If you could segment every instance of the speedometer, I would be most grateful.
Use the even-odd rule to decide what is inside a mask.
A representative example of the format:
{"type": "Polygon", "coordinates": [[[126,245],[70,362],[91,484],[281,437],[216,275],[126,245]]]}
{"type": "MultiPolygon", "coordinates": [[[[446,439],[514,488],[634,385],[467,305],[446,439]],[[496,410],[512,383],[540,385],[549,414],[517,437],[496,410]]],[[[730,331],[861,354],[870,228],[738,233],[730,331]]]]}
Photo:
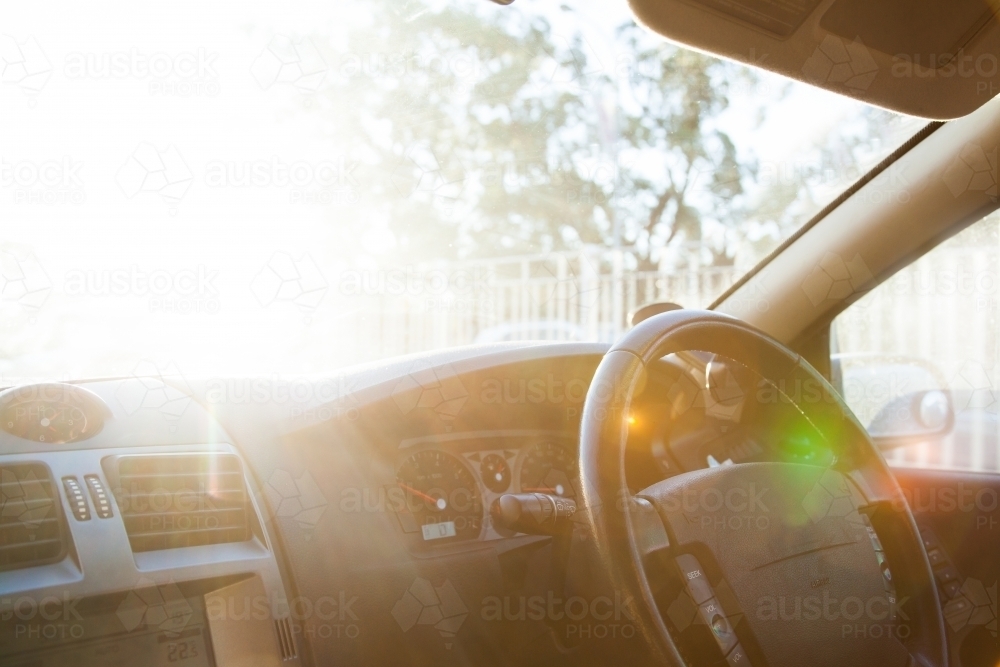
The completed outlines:
{"type": "Polygon", "coordinates": [[[520,476],[520,491],[530,493],[541,493],[574,499],[577,474],[577,461],[574,451],[566,445],[548,441],[534,444],[527,452],[521,465],[520,476]]]}
{"type": "Polygon", "coordinates": [[[439,450],[424,450],[407,457],[397,470],[397,484],[406,493],[407,507],[419,523],[424,541],[449,541],[479,537],[483,522],[483,507],[478,485],[472,473],[458,458],[439,450]]]}

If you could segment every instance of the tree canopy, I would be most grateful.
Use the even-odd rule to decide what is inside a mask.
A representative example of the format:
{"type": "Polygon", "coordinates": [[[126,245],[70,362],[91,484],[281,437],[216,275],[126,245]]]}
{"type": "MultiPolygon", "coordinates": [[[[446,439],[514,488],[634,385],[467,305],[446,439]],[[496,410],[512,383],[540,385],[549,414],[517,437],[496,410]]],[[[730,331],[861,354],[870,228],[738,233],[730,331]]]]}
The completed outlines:
{"type": "Polygon", "coordinates": [[[361,220],[350,212],[338,214],[348,245],[365,227],[379,226],[403,258],[471,257],[546,252],[594,244],[627,248],[637,267],[656,267],[666,249],[684,242],[709,250],[709,264],[732,263],[734,232],[742,242],[756,224],[756,237],[777,238],[794,222],[795,205],[816,195],[806,185],[840,159],[851,163],[852,149],[871,140],[870,130],[840,142],[837,151],[817,145],[809,165],[793,178],[756,183],[760,166],[755,156],[739,149],[722,121],[739,97],[739,112],[753,118],[784,94],[779,88],[766,97],[755,94],[759,77],[749,68],[666,44],[629,21],[609,31],[603,57],[572,20],[572,10],[562,7],[559,32],[547,17],[493,7],[433,6],[426,0],[372,0],[363,19],[337,35],[315,36],[334,63],[316,109],[324,116],[327,130],[361,167],[355,171],[366,202],[361,220]]]}

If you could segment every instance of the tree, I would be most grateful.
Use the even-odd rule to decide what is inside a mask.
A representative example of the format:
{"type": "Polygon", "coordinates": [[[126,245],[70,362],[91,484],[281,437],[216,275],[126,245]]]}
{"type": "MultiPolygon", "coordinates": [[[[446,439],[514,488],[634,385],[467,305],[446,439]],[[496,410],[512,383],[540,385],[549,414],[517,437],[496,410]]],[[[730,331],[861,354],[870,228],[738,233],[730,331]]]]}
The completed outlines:
{"type": "MultiPolygon", "coordinates": [[[[362,25],[351,26],[345,45],[334,54],[335,76],[321,106],[335,136],[364,167],[362,189],[379,221],[391,231],[401,256],[421,258],[542,252],[577,247],[582,244],[628,245],[640,266],[655,266],[660,249],[676,240],[701,241],[706,221],[728,226],[740,220],[744,204],[744,179],[753,174],[752,162],[742,161],[731,138],[715,122],[727,108],[729,82],[751,76],[745,68],[665,44],[629,23],[615,33],[621,57],[611,66],[594,63],[580,34],[556,34],[546,19],[506,9],[460,9],[450,4],[437,8],[410,1],[401,12],[392,0],[381,0],[367,4],[370,13],[362,25]]],[[[372,221],[343,221],[349,229],[372,221]]]]}
{"type": "Polygon", "coordinates": [[[352,252],[363,229],[380,225],[395,245],[393,260],[411,262],[423,259],[541,253],[593,244],[626,248],[636,269],[661,267],[669,249],[686,243],[698,246],[707,264],[732,264],[739,252],[757,259],[860,175],[867,157],[884,154],[882,143],[899,119],[888,112],[865,108],[797,150],[791,177],[764,165],[729,135],[727,120],[737,113],[758,123],[785,96],[789,83],[761,96],[755,87],[760,77],[749,68],[668,44],[628,21],[604,35],[615,54],[611,61],[597,57],[572,9],[559,9],[557,31],[546,17],[478,2],[467,6],[430,0],[371,0],[363,17],[343,30],[343,37],[320,39],[336,67],[318,108],[335,138],[363,168],[356,170],[365,203],[335,222],[343,231],[343,248],[352,252]]]}

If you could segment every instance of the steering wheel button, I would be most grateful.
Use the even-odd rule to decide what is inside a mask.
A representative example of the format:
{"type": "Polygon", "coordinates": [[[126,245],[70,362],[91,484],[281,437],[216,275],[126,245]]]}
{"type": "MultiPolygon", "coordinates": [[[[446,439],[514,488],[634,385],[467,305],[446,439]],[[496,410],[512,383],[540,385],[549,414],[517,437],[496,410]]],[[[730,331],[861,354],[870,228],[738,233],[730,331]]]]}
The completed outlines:
{"type": "Polygon", "coordinates": [[[935,568],[939,566],[947,563],[947,560],[943,554],[940,549],[933,549],[928,552],[928,558],[931,564],[935,568]]]}
{"type": "Polygon", "coordinates": [[[923,528],[920,532],[921,538],[927,551],[939,547],[938,541],[934,533],[929,529],[923,528]]]}
{"type": "Polygon", "coordinates": [[[955,598],[959,594],[961,590],[961,584],[957,581],[951,581],[944,585],[944,593],[948,599],[955,598]]]}
{"type": "Polygon", "coordinates": [[[701,619],[708,627],[724,655],[728,653],[737,642],[735,634],[730,623],[725,617],[721,607],[716,598],[712,598],[699,606],[699,615],[701,619]]]}
{"type": "Polygon", "coordinates": [[[687,554],[682,554],[675,559],[681,571],[687,591],[696,604],[701,604],[714,597],[714,592],[707,578],[701,565],[694,556],[687,554]]]}
{"type": "Polygon", "coordinates": [[[874,549],[880,552],[884,551],[883,547],[878,536],[873,527],[872,528],[869,524],[866,528],[868,534],[874,549]]]}
{"type": "Polygon", "coordinates": [[[948,584],[949,582],[956,581],[959,577],[957,570],[952,565],[948,565],[937,570],[935,574],[941,584],[948,584]]]}
{"type": "Polygon", "coordinates": [[[737,643],[730,653],[727,655],[726,660],[730,667],[744,667],[750,664],[748,659],[741,644],[737,643]]]}

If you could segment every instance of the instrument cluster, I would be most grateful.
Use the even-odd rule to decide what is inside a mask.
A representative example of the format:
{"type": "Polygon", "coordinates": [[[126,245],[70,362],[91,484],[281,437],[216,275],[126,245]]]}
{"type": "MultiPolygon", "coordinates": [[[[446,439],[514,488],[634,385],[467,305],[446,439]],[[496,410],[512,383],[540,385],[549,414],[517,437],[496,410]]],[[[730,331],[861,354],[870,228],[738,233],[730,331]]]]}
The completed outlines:
{"type": "Polygon", "coordinates": [[[413,534],[417,541],[428,546],[475,539],[489,540],[509,537],[514,534],[490,523],[488,510],[493,501],[506,493],[541,493],[573,499],[578,495],[578,469],[575,438],[557,435],[506,436],[485,440],[480,438],[446,443],[429,443],[403,455],[396,466],[396,483],[403,493],[406,505],[397,512],[403,531],[413,534]]]}

